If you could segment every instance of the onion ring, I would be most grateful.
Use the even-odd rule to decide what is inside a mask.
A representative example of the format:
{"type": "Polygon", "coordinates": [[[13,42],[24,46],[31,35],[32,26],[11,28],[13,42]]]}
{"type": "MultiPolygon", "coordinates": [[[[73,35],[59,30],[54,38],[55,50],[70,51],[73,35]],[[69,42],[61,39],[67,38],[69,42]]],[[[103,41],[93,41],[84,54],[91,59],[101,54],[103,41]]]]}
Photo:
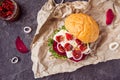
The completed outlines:
{"type": "Polygon", "coordinates": [[[31,27],[27,26],[24,27],[24,32],[26,33],[30,33],[32,31],[31,27]]]}
{"type": "Polygon", "coordinates": [[[11,63],[14,64],[18,63],[19,60],[18,57],[14,57],[11,59],[11,63]]]}
{"type": "Polygon", "coordinates": [[[109,44],[109,49],[113,51],[117,49],[119,46],[120,45],[116,42],[113,42],[109,44]]]}

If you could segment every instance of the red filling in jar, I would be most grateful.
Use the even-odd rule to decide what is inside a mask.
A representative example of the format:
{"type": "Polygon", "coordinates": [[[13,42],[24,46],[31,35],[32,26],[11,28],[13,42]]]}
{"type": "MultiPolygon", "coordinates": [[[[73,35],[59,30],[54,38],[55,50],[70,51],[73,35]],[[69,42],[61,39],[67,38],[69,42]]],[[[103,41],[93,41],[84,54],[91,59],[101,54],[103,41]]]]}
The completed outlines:
{"type": "Polygon", "coordinates": [[[13,21],[17,19],[19,14],[19,8],[17,4],[14,0],[1,0],[0,3],[0,18],[4,20],[11,21],[13,21]]]}

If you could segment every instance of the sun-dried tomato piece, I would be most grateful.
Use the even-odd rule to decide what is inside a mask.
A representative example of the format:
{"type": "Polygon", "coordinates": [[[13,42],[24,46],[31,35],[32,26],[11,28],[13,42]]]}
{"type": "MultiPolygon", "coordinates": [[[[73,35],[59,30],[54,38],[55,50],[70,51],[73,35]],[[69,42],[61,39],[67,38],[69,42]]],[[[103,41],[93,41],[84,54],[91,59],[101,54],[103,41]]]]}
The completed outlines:
{"type": "Polygon", "coordinates": [[[6,18],[11,16],[12,15],[13,15],[15,8],[15,7],[14,3],[10,0],[3,0],[0,5],[0,15],[2,18],[6,18]]]}
{"type": "Polygon", "coordinates": [[[3,10],[1,6],[0,7],[0,11],[2,11],[3,10]]]}
{"type": "Polygon", "coordinates": [[[70,43],[66,43],[64,46],[65,50],[68,51],[72,50],[73,48],[73,47],[70,43]]]}
{"type": "Polygon", "coordinates": [[[87,49],[87,45],[83,44],[81,45],[79,46],[81,47],[79,47],[81,51],[85,51],[83,50],[87,49]]]}
{"type": "Polygon", "coordinates": [[[68,40],[72,40],[73,39],[73,35],[69,34],[70,33],[65,33],[66,35],[66,39],[68,40]]]}
{"type": "Polygon", "coordinates": [[[82,58],[83,54],[82,55],[80,50],[73,50],[72,55],[73,53],[73,58],[76,60],[80,60],[82,58]]]}
{"type": "Polygon", "coordinates": [[[5,14],[8,16],[12,15],[14,13],[10,11],[9,11],[5,14]]]}
{"type": "Polygon", "coordinates": [[[57,36],[56,37],[56,41],[59,42],[63,41],[64,39],[65,38],[61,35],[57,36]]]}
{"type": "Polygon", "coordinates": [[[72,57],[69,59],[75,62],[78,62],[85,59],[86,55],[82,54],[83,55],[81,59],[77,60],[74,58],[72,57]]]}
{"type": "Polygon", "coordinates": [[[79,39],[75,39],[76,43],[79,45],[83,44],[82,43],[79,39]]]}

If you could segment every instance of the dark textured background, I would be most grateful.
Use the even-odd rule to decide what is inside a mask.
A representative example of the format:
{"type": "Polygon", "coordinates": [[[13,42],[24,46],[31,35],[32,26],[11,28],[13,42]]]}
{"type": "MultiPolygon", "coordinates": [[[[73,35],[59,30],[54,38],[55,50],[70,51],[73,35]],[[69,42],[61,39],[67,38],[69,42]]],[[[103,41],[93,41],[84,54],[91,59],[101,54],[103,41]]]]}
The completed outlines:
{"type": "MultiPolygon", "coordinates": [[[[37,12],[41,9],[42,5],[48,0],[16,0],[16,2],[20,5],[21,11],[21,15],[18,21],[12,22],[8,22],[0,20],[0,80],[35,80],[33,75],[32,68],[31,54],[30,52],[27,54],[21,54],[16,50],[15,45],[15,40],[17,36],[20,36],[27,46],[28,48],[30,44],[33,36],[36,30],[37,23],[36,19],[37,15],[37,12]],[[23,31],[24,26],[31,26],[32,28],[32,32],[29,34],[25,34],[23,31]],[[20,61],[16,64],[11,64],[10,59],[15,56],[16,56],[20,58],[20,61]]],[[[70,73],[66,73],[58,74],[51,76],[43,78],[35,79],[38,80],[120,80],[120,60],[112,60],[114,61],[109,61],[104,63],[100,63],[96,65],[90,65],[79,69],[75,71],[70,73]]],[[[71,0],[64,0],[67,1],[73,1],[71,0]]],[[[59,3],[59,0],[58,1],[59,3]]]]}

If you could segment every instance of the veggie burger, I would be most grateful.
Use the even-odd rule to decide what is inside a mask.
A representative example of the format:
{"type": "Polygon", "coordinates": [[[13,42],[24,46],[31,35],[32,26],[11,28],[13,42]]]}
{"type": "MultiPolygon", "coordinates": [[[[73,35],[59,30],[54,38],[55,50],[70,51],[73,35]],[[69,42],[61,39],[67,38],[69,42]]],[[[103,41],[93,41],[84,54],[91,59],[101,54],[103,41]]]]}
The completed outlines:
{"type": "Polygon", "coordinates": [[[60,28],[54,31],[54,32],[51,36],[51,37],[48,41],[49,50],[55,58],[61,58],[61,59],[63,58],[68,59],[73,61],[78,62],[85,59],[85,57],[89,55],[91,53],[92,49],[90,48],[90,44],[95,42],[98,39],[99,35],[99,29],[98,25],[94,19],[90,16],[86,15],[88,14],[79,13],[75,13],[77,14],[72,14],[65,18],[64,26],[63,26],[60,28]]]}

